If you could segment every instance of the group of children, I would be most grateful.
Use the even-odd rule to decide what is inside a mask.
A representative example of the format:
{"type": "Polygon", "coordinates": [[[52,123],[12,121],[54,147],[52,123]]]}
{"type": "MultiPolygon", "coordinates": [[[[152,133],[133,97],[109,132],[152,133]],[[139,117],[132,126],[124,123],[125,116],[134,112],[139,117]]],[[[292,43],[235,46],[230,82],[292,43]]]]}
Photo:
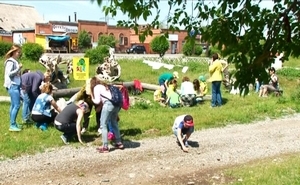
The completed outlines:
{"type": "Polygon", "coordinates": [[[159,83],[161,88],[155,91],[154,94],[154,101],[160,102],[172,108],[175,108],[183,106],[192,106],[203,101],[203,98],[206,94],[208,90],[206,80],[206,79],[202,74],[198,79],[194,79],[192,83],[187,76],[183,77],[182,82],[180,87],[180,91],[178,88],[178,79],[179,77],[178,72],[174,71],[173,74],[169,73],[163,73],[159,78],[159,83]]]}

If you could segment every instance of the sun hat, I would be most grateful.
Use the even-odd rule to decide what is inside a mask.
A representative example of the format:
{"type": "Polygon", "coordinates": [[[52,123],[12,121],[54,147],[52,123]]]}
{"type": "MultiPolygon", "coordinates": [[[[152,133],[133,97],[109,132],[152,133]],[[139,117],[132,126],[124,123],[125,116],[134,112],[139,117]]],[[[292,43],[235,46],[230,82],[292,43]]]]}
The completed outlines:
{"type": "Polygon", "coordinates": [[[177,71],[174,71],[173,74],[173,76],[177,78],[178,80],[179,76],[179,75],[177,71]]]}
{"type": "Polygon", "coordinates": [[[8,58],[12,56],[12,53],[22,48],[19,47],[21,46],[15,45],[14,44],[8,52],[7,52],[5,56],[7,57],[5,58],[8,58]]]}
{"type": "Polygon", "coordinates": [[[191,127],[194,126],[193,119],[194,118],[190,115],[186,115],[184,118],[184,120],[183,120],[187,126],[191,127]]]}
{"type": "Polygon", "coordinates": [[[206,80],[206,79],[202,74],[200,77],[199,75],[199,79],[201,82],[205,82],[206,80]]]}

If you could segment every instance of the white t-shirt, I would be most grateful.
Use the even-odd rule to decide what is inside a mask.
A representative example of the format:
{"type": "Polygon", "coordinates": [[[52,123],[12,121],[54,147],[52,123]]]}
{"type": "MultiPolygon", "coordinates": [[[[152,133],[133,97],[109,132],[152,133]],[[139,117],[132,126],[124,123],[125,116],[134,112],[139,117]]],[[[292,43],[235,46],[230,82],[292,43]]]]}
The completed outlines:
{"type": "Polygon", "coordinates": [[[195,92],[194,88],[193,83],[189,81],[186,81],[182,83],[181,86],[181,90],[180,94],[183,95],[191,94],[195,94],[195,92]]]}
{"type": "Polygon", "coordinates": [[[173,130],[177,129],[179,124],[185,119],[183,118],[187,115],[181,115],[177,117],[176,116],[172,129],[173,130]]]}

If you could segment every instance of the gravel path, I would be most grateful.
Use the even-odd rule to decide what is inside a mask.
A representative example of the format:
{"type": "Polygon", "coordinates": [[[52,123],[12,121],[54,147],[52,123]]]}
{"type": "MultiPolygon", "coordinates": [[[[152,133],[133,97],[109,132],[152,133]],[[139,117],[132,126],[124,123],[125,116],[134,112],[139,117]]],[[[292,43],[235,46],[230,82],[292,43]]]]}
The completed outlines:
{"type": "MultiPolygon", "coordinates": [[[[232,125],[222,128],[218,128],[196,131],[191,137],[191,145],[189,153],[182,152],[175,141],[175,136],[170,136],[129,142],[125,142],[126,150],[114,150],[107,154],[98,154],[94,146],[84,146],[80,147],[68,146],[53,149],[31,156],[25,156],[12,160],[8,160],[0,162],[0,184],[35,184],[39,185],[44,184],[54,185],[73,184],[127,184],[212,184],[207,178],[216,179],[220,179],[215,177],[210,176],[214,169],[219,169],[231,165],[241,164],[252,160],[270,157],[287,153],[300,152],[300,129],[299,125],[300,114],[276,120],[267,120],[245,125],[232,125]],[[181,178],[186,176],[187,180],[181,178]]],[[[220,180],[216,183],[222,184],[224,182],[220,180]]]]}

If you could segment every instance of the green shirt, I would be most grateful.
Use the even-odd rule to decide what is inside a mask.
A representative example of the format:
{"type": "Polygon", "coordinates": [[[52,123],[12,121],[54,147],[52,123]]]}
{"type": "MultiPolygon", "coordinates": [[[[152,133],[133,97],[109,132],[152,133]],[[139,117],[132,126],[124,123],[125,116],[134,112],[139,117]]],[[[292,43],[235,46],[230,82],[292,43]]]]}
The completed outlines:
{"type": "Polygon", "coordinates": [[[166,80],[170,81],[174,78],[172,73],[163,73],[161,76],[160,74],[159,81],[161,81],[165,82],[166,80]]]}
{"type": "Polygon", "coordinates": [[[170,95],[170,101],[169,99],[170,104],[176,105],[174,104],[180,104],[180,97],[178,93],[174,92],[173,91],[170,95]]]}

